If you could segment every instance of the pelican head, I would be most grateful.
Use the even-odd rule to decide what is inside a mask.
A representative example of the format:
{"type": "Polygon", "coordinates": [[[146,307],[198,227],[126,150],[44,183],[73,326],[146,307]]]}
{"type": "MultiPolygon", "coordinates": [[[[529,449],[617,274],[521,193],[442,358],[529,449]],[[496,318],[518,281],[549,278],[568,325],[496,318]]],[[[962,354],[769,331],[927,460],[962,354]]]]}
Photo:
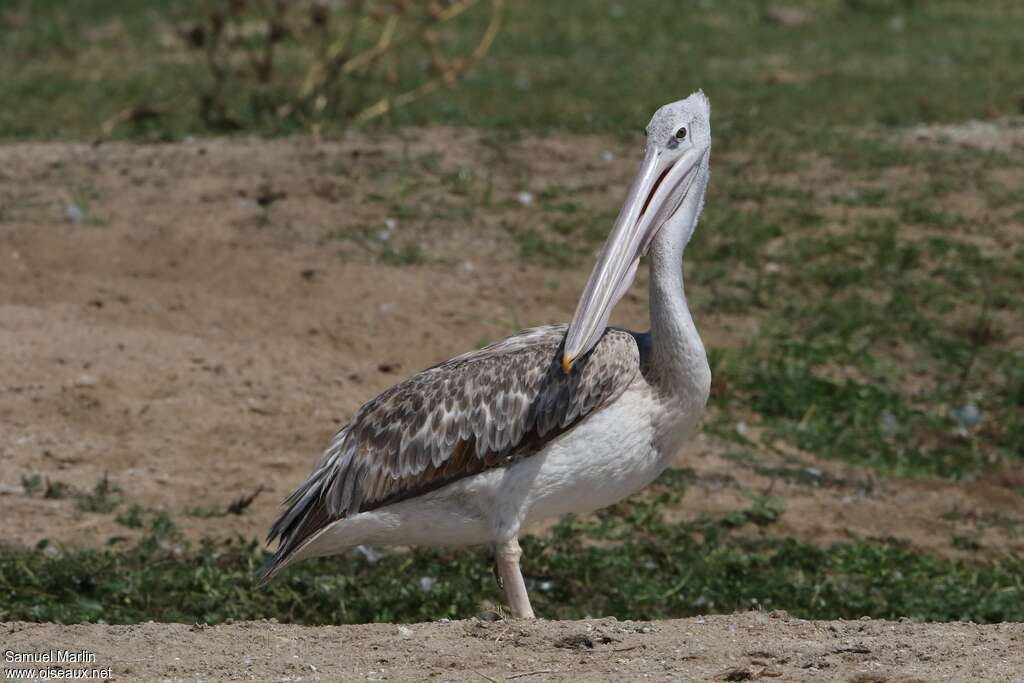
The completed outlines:
{"type": "Polygon", "coordinates": [[[562,366],[568,374],[576,360],[591,350],[606,329],[612,309],[628,289],[634,278],[640,258],[646,254],[655,236],[664,228],[686,234],[672,236],[687,242],[696,226],[708,177],[711,140],[709,102],[701,90],[684,99],[661,107],[654,115],[646,128],[645,154],[640,168],[583,292],[566,336],[562,366]],[[685,203],[691,210],[681,210],[685,203]]]}

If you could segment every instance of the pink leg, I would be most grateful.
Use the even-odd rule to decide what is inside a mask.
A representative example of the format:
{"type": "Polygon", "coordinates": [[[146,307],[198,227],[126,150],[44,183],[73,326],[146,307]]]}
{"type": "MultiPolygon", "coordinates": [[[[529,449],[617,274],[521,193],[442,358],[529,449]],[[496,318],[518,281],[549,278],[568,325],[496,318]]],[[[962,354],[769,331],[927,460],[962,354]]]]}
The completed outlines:
{"type": "Polygon", "coordinates": [[[522,552],[516,537],[508,541],[497,545],[495,551],[495,560],[498,573],[513,617],[521,619],[531,619],[535,618],[529,599],[520,567],[520,559],[522,552]]]}

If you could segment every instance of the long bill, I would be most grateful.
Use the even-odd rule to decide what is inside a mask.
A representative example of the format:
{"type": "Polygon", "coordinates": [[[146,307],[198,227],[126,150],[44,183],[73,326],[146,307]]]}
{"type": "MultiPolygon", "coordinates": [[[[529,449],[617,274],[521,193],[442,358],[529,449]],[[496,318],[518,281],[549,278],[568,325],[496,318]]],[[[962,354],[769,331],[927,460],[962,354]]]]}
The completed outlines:
{"type": "Polygon", "coordinates": [[[638,174],[630,188],[623,206],[585,287],[567,332],[562,361],[562,369],[568,374],[577,359],[589,352],[601,338],[607,326],[612,310],[628,289],[635,277],[640,257],[644,255],[657,232],[678,209],[697,174],[703,153],[693,147],[680,155],[672,154],[651,145],[646,152],[638,174]]]}

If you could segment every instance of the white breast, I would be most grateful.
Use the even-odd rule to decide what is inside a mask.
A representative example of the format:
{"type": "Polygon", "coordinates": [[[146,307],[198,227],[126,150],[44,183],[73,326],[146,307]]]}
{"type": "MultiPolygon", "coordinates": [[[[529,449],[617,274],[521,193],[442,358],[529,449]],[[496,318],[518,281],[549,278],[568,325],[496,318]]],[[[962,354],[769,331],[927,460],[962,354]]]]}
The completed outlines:
{"type": "Polygon", "coordinates": [[[654,419],[660,410],[646,384],[638,382],[613,403],[553,443],[541,453],[514,465],[500,490],[496,533],[501,539],[518,533],[519,527],[564,514],[589,512],[613,504],[646,486],[662,472],[676,453],[660,436],[654,419]]]}

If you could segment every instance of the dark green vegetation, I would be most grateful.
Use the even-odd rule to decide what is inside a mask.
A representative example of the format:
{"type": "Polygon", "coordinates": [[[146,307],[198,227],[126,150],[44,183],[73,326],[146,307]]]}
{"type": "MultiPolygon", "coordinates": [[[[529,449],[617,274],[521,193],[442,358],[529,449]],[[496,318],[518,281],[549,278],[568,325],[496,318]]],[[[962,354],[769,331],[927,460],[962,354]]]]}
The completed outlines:
{"type": "MultiPolygon", "coordinates": [[[[458,87],[396,111],[397,123],[572,129],[620,133],[639,129],[655,107],[702,84],[724,116],[717,121],[720,140],[805,129],[827,129],[838,124],[907,124],[925,120],[947,121],[1019,113],[1024,89],[1018,65],[1024,62],[1024,46],[1018,36],[1024,8],[1013,0],[979,3],[954,0],[842,0],[785,3],[809,9],[794,25],[779,20],[768,2],[731,0],[712,3],[689,2],[573,0],[571,7],[539,0],[510,1],[500,35],[485,63],[458,87]]],[[[210,75],[175,30],[212,5],[194,0],[121,2],[117,0],[53,1],[11,0],[0,11],[0,62],[19,66],[0,83],[0,136],[18,138],[93,138],[117,115],[140,106],[147,112],[115,130],[115,136],[167,139],[208,132],[199,116],[198,93],[208,86],[210,75]]],[[[489,17],[485,7],[450,26],[455,48],[474,45],[489,17]]],[[[399,86],[416,84],[423,66],[411,64],[396,74],[399,86]]],[[[241,124],[277,133],[279,124],[254,115],[241,124]]]]}
{"type": "MultiPolygon", "coordinates": [[[[938,146],[923,149],[863,133],[856,164],[871,163],[863,170],[847,161],[845,150],[830,158],[843,190],[826,186],[795,189],[744,179],[739,163],[719,164],[707,218],[692,248],[694,289],[713,292],[706,306],[759,319],[761,336],[739,349],[726,349],[716,356],[717,405],[723,411],[717,434],[742,442],[729,425],[745,414],[803,450],[901,475],[972,476],[994,464],[1019,464],[1024,456],[1024,414],[1021,393],[1023,358],[1014,338],[1024,314],[1018,292],[1024,282],[1024,251],[1018,237],[1021,227],[1011,215],[1019,200],[1006,200],[1007,187],[991,177],[1000,172],[1024,175],[1022,160],[997,152],[938,146]],[[972,204],[973,216],[951,222],[948,204],[972,204]],[[886,147],[899,162],[869,159],[886,147]],[[935,185],[946,179],[953,168],[959,180],[941,190],[935,185]]],[[[799,176],[812,177],[811,166],[825,162],[797,157],[791,160],[799,176]]]]}
{"type": "MultiPolygon", "coordinates": [[[[488,60],[457,89],[419,102],[377,125],[452,123],[492,130],[495,155],[513,130],[570,130],[636,136],[654,106],[703,85],[715,104],[715,161],[707,211],[687,256],[689,294],[696,311],[755,321],[758,332],[732,347],[712,349],[715,383],[708,429],[753,461],[776,440],[802,452],[853,464],[872,476],[969,479],[1024,465],[1024,297],[1024,154],[1003,144],[980,150],[942,141],[916,145],[906,129],[919,124],[1019,116],[1024,100],[1023,6],[1015,1],[877,0],[789,3],[805,9],[795,26],[778,20],[765,2],[575,2],[571,4],[522,1],[510,5],[502,33],[488,60]],[[756,441],[740,423],[763,430],[756,441]]],[[[804,617],[909,616],[916,619],[1024,620],[1021,557],[990,564],[962,564],[923,555],[889,541],[854,541],[822,549],[772,532],[783,503],[765,496],[723,518],[668,525],[661,514],[682,491],[677,481],[666,478],[660,490],[587,519],[563,521],[550,535],[527,542],[526,555],[537,610],[549,618],[597,615],[649,618],[758,607],[783,608],[804,617]]],[[[119,492],[105,481],[87,494],[33,475],[22,482],[30,496],[73,497],[84,512],[114,514],[125,529],[147,528],[147,538],[134,548],[60,554],[44,549],[0,557],[0,619],[139,621],[149,619],[197,621],[268,617],[314,623],[431,619],[476,614],[483,598],[500,599],[483,551],[393,553],[373,564],[358,556],[308,563],[287,573],[266,591],[254,591],[250,577],[264,559],[259,547],[244,541],[187,548],[175,535],[171,518],[120,505],[119,492]]],[[[159,113],[115,128],[114,137],[167,140],[208,132],[199,119],[191,83],[204,71],[185,59],[172,27],[189,16],[190,3],[22,2],[0,9],[2,60],[23,65],[0,82],[0,135],[12,139],[92,139],[115,114],[144,103],[159,113]]],[[[574,203],[570,178],[536,195],[536,213],[507,228],[519,259],[553,269],[583,265],[615,214],[574,203]]],[[[491,205],[491,181],[486,169],[462,169],[442,176],[453,213],[491,205]]],[[[396,268],[433,261],[427,245],[412,243],[379,248],[374,256],[396,268]]],[[[387,203],[395,217],[416,216],[401,184],[368,199],[387,203]]],[[[265,134],[294,131],[253,119],[245,127],[265,134]]],[[[796,460],[778,476],[817,479],[796,460]]],[[[976,539],[958,534],[949,543],[959,550],[977,550],[976,539]]]]}
{"type": "MultiPolygon", "coordinates": [[[[1024,619],[1024,568],[1018,560],[994,567],[973,567],[919,555],[892,542],[838,544],[825,550],[788,538],[739,538],[729,532],[747,524],[769,525],[779,510],[771,501],[755,501],[751,508],[720,519],[701,519],[688,524],[666,525],[659,513],[672,494],[643,497],[607,510],[588,521],[565,519],[545,539],[529,538],[524,549],[531,566],[530,586],[536,608],[548,618],[571,619],[597,614],[645,620],[731,610],[782,608],[806,618],[909,617],[921,620],[993,622],[1024,619]]],[[[264,590],[253,589],[253,577],[264,557],[257,543],[240,540],[185,549],[176,543],[173,528],[157,519],[146,539],[128,551],[81,551],[51,559],[43,551],[0,557],[0,620],[129,623],[148,620],[218,623],[228,619],[274,618],[311,624],[419,621],[476,614],[482,597],[501,601],[485,551],[424,551],[388,553],[372,561],[358,554],[304,563],[264,590]]]]}

